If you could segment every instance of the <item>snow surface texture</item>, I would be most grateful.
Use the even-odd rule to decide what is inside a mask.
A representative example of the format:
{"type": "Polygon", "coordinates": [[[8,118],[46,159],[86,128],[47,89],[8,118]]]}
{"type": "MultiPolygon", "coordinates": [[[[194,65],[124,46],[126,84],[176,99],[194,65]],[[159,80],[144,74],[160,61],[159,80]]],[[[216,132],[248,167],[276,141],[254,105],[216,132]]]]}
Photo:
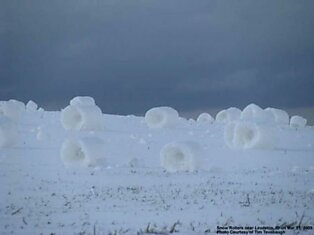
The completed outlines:
{"type": "Polygon", "coordinates": [[[61,148],[61,158],[65,165],[69,167],[74,166],[93,167],[103,165],[105,157],[104,158],[105,152],[104,143],[101,139],[94,137],[86,137],[78,140],[68,139],[67,138],[64,142],[61,148]]]}
{"type": "Polygon", "coordinates": [[[210,124],[214,122],[214,118],[208,113],[202,113],[198,116],[197,121],[199,123],[210,124]]]}
{"type": "Polygon", "coordinates": [[[177,111],[174,109],[170,107],[156,107],[147,111],[145,115],[145,121],[147,125],[151,128],[157,128],[172,127],[176,125],[179,119],[179,115],[177,111]]]}
{"type": "Polygon", "coordinates": [[[0,148],[13,146],[15,144],[17,137],[17,129],[14,123],[9,119],[5,117],[1,116],[0,117],[0,148]]]}
{"type": "Polygon", "coordinates": [[[33,112],[37,110],[38,108],[38,106],[34,101],[30,100],[26,105],[26,110],[30,112],[33,112]]]}
{"type": "Polygon", "coordinates": [[[11,119],[11,120],[18,121],[21,117],[25,111],[25,104],[19,101],[11,99],[12,100],[6,101],[0,101],[0,116],[1,114],[3,115],[11,119]]]}
{"type": "Polygon", "coordinates": [[[104,129],[103,115],[101,110],[98,106],[94,105],[84,105],[78,103],[80,102],[75,102],[74,101],[75,105],[70,105],[66,107],[66,108],[62,110],[61,120],[63,127],[67,130],[102,130],[104,129]]]}
{"type": "MultiPolygon", "coordinates": [[[[265,123],[250,121],[255,126],[272,130],[272,136],[277,136],[275,148],[261,149],[257,148],[238,150],[226,146],[224,135],[226,124],[214,122],[210,125],[201,125],[197,122],[179,118],[175,128],[166,128],[155,130],[148,127],[144,117],[102,114],[102,119],[111,130],[95,131],[67,131],[61,123],[61,112],[25,112],[18,122],[13,122],[18,132],[14,146],[0,148],[0,234],[114,234],[127,235],[162,234],[187,235],[216,234],[217,226],[278,226],[290,224],[314,226],[314,128],[310,126],[299,128],[277,123],[265,123]],[[191,148],[195,157],[200,157],[201,163],[194,168],[198,171],[179,171],[171,173],[161,166],[160,151],[170,143],[186,143],[197,142],[198,148],[191,148]],[[86,167],[82,160],[87,156],[105,159],[105,163],[101,168],[97,161],[96,167],[86,167]],[[70,167],[66,167],[60,158],[61,150],[67,146],[69,153],[64,155],[70,167]],[[49,138],[37,138],[40,132],[48,134],[49,138]],[[66,146],[65,140],[71,141],[72,145],[66,146]],[[195,154],[199,147],[203,154],[195,154]],[[95,140],[86,141],[87,137],[95,140]],[[102,145],[95,143],[103,141],[102,145]]],[[[308,235],[313,234],[313,230],[298,230],[296,234],[308,235]]],[[[247,120],[241,120],[246,126],[247,120]]],[[[285,234],[290,234],[286,229],[285,234]]]]}
{"type": "Polygon", "coordinates": [[[304,118],[300,116],[294,115],[296,116],[292,116],[290,122],[290,126],[298,128],[301,128],[306,126],[307,120],[304,118]]]}
{"type": "Polygon", "coordinates": [[[287,112],[283,110],[274,108],[269,108],[271,107],[265,109],[265,111],[269,113],[269,114],[273,116],[274,121],[279,124],[288,125],[289,123],[289,116],[287,112]]]}
{"type": "Polygon", "coordinates": [[[241,119],[244,120],[252,121],[262,123],[270,123],[275,122],[274,116],[272,112],[266,111],[262,109],[262,108],[255,104],[249,104],[248,106],[244,108],[241,114],[241,119]]]}
{"type": "Polygon", "coordinates": [[[225,110],[223,110],[217,113],[216,117],[216,121],[223,123],[227,123],[232,121],[237,120],[239,119],[241,114],[241,110],[237,108],[232,107],[225,110]]]}
{"type": "Polygon", "coordinates": [[[275,133],[271,130],[273,129],[266,126],[259,125],[255,123],[245,122],[231,122],[225,127],[224,134],[225,141],[228,146],[232,148],[241,149],[246,149],[259,148],[270,149],[274,147],[276,142],[275,133]]]}
{"type": "Polygon", "coordinates": [[[166,145],[161,149],[160,154],[161,166],[170,172],[187,171],[191,172],[195,171],[200,164],[200,159],[203,157],[201,152],[201,148],[198,143],[194,142],[175,142],[166,145]]]}

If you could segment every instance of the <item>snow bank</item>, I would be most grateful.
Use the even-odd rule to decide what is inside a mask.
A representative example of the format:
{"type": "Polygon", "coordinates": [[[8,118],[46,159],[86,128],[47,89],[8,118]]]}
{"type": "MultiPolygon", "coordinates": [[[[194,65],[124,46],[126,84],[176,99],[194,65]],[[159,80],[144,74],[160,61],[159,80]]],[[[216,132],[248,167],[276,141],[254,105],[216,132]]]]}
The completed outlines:
{"type": "Polygon", "coordinates": [[[92,106],[96,105],[95,102],[95,101],[92,97],[86,96],[76,96],[78,97],[74,97],[70,102],[70,105],[87,105],[92,106]]]}
{"type": "Polygon", "coordinates": [[[17,137],[17,128],[15,124],[9,119],[5,117],[1,116],[0,117],[0,148],[4,147],[8,147],[12,146],[16,143],[17,137]]]}
{"type": "Polygon", "coordinates": [[[175,142],[166,145],[162,148],[160,152],[160,156],[161,166],[170,172],[184,171],[188,171],[192,172],[198,168],[200,164],[200,161],[202,153],[200,146],[194,142],[175,142]]]}
{"type": "Polygon", "coordinates": [[[22,102],[15,100],[12,99],[8,101],[0,101],[0,116],[1,114],[3,115],[11,119],[11,120],[18,121],[21,117],[23,113],[24,111],[25,113],[25,104],[22,102]]]}
{"type": "Polygon", "coordinates": [[[275,136],[271,128],[271,127],[259,125],[255,123],[247,122],[231,122],[225,127],[224,134],[225,144],[231,148],[242,149],[260,148],[263,149],[272,149],[275,145],[275,136]]]}
{"type": "Polygon", "coordinates": [[[198,116],[197,121],[199,123],[209,123],[209,124],[214,122],[214,118],[208,113],[202,113],[198,116]]]}
{"type": "Polygon", "coordinates": [[[169,127],[173,126],[177,123],[179,119],[179,115],[177,111],[174,109],[170,107],[156,107],[147,111],[145,115],[145,121],[149,128],[158,128],[169,127]]]}
{"type": "Polygon", "coordinates": [[[75,104],[77,105],[70,105],[61,111],[61,121],[64,128],[68,130],[70,129],[77,130],[100,130],[104,129],[104,121],[101,109],[98,106],[94,105],[81,105],[75,104]]]}
{"type": "Polygon", "coordinates": [[[287,112],[283,110],[274,108],[270,108],[270,107],[265,109],[265,112],[269,112],[269,114],[273,116],[274,121],[279,124],[287,124],[288,126],[289,122],[289,116],[287,112]]]}
{"type": "Polygon", "coordinates": [[[227,123],[231,121],[237,120],[239,119],[241,114],[241,110],[237,108],[233,107],[232,107],[225,110],[221,110],[221,111],[217,113],[216,117],[216,121],[224,123],[227,123]]]}
{"type": "Polygon", "coordinates": [[[296,116],[292,116],[290,120],[290,126],[292,127],[301,128],[306,126],[307,120],[304,118],[300,116],[294,115],[296,116]]]}
{"type": "Polygon", "coordinates": [[[33,112],[37,110],[38,109],[38,105],[33,101],[31,100],[30,99],[26,105],[26,110],[30,112],[33,112]]]}
{"type": "Polygon", "coordinates": [[[262,108],[255,104],[250,104],[245,108],[244,108],[241,114],[241,119],[244,120],[253,121],[263,123],[270,122],[274,122],[274,116],[271,112],[263,110],[262,108]]]}
{"type": "Polygon", "coordinates": [[[70,139],[65,140],[61,148],[61,158],[63,162],[66,166],[74,166],[93,167],[101,165],[104,163],[105,157],[104,158],[105,152],[104,143],[101,139],[94,137],[87,137],[78,140],[70,139]]]}

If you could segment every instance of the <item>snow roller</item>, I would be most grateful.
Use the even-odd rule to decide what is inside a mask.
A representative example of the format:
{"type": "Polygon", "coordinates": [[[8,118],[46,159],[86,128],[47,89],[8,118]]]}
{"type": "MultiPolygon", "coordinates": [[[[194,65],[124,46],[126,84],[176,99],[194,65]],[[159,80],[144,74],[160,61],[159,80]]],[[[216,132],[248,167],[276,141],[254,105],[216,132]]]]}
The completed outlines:
{"type": "Polygon", "coordinates": [[[66,166],[72,166],[93,167],[103,165],[105,160],[105,151],[104,144],[103,140],[95,137],[86,137],[81,139],[66,139],[63,143],[60,154],[61,155],[61,159],[66,166]]]}
{"type": "Polygon", "coordinates": [[[26,110],[25,105],[24,103],[16,100],[10,99],[12,100],[6,101],[0,101],[0,115],[2,115],[14,121],[18,121],[26,110]]]}
{"type": "Polygon", "coordinates": [[[290,126],[296,128],[302,128],[306,126],[307,122],[308,121],[304,118],[300,116],[296,115],[294,116],[292,116],[290,120],[290,126]]]}
{"type": "Polygon", "coordinates": [[[267,126],[259,125],[255,123],[251,122],[232,122],[225,126],[224,133],[224,139],[227,146],[231,148],[238,149],[251,149],[255,148],[260,149],[271,149],[275,146],[276,140],[274,133],[271,126],[267,126]]]}
{"type": "Polygon", "coordinates": [[[216,120],[217,122],[226,123],[239,119],[241,114],[241,110],[237,108],[233,107],[232,107],[225,110],[221,110],[221,111],[217,113],[216,118],[216,120]]]}
{"type": "Polygon", "coordinates": [[[147,111],[145,115],[145,121],[149,128],[158,128],[171,127],[176,125],[179,119],[179,115],[177,111],[174,109],[170,107],[156,107],[147,111]]]}
{"type": "Polygon", "coordinates": [[[201,148],[198,143],[194,142],[174,142],[169,144],[168,144],[163,147],[160,152],[160,156],[161,166],[169,172],[187,171],[192,172],[196,170],[200,165],[200,161],[202,156],[202,152],[201,148]]]}
{"type": "Polygon", "coordinates": [[[103,115],[101,110],[94,102],[93,98],[89,97],[76,97],[70,101],[70,105],[61,111],[61,121],[64,128],[68,130],[95,130],[95,131],[104,129],[104,122],[103,115]]]}

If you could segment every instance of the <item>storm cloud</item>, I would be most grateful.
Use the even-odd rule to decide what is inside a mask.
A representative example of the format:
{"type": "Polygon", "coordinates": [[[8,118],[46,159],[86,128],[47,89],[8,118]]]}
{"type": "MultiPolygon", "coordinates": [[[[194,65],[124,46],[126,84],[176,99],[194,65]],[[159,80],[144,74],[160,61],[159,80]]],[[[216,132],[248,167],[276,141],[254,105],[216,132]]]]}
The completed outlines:
{"type": "Polygon", "coordinates": [[[142,114],[151,107],[161,105],[170,105],[182,112],[211,108],[235,106],[242,108],[249,103],[254,102],[264,107],[271,106],[286,108],[293,108],[314,106],[314,13],[314,2],[303,0],[293,1],[287,0],[277,1],[222,1],[149,0],[133,1],[111,0],[98,1],[94,0],[84,1],[80,0],[60,1],[35,0],[23,1],[10,0],[1,2],[0,13],[0,100],[15,98],[25,102],[32,99],[45,109],[59,109],[65,106],[72,97],[78,95],[89,95],[94,97],[104,113],[133,114],[142,114]]]}

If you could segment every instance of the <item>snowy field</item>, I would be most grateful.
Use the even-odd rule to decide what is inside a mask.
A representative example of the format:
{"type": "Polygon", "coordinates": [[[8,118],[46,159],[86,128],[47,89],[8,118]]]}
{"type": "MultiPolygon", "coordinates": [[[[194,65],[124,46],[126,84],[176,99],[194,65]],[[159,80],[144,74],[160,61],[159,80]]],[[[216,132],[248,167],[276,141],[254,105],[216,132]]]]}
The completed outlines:
{"type": "MultiPolygon", "coordinates": [[[[197,121],[177,118],[175,112],[165,110],[150,117],[122,116],[102,114],[97,120],[98,111],[93,104],[76,104],[72,103],[71,107],[79,110],[79,116],[73,114],[68,120],[65,116],[65,111],[49,112],[38,110],[30,104],[17,119],[6,109],[0,110],[0,116],[9,116],[1,122],[0,138],[4,142],[0,152],[0,234],[172,234],[217,234],[217,226],[260,226],[294,226],[314,226],[314,127],[305,126],[297,120],[295,125],[267,122],[265,117],[259,121],[259,116],[249,122],[246,115],[230,112],[230,120],[223,115],[214,121],[207,115],[197,121]],[[7,119],[17,132],[14,136],[13,144],[5,144],[7,119]],[[78,126],[74,123],[82,120],[88,122],[78,126]],[[254,134],[258,143],[249,142],[254,134]],[[232,132],[238,129],[245,130],[242,134],[232,132]],[[160,122],[164,114],[168,118],[164,123],[160,122]],[[73,143],[80,147],[74,150],[73,143]],[[91,113],[96,114],[85,119],[91,113]]],[[[275,230],[287,234],[314,234],[314,229],[306,230],[275,230]]]]}

